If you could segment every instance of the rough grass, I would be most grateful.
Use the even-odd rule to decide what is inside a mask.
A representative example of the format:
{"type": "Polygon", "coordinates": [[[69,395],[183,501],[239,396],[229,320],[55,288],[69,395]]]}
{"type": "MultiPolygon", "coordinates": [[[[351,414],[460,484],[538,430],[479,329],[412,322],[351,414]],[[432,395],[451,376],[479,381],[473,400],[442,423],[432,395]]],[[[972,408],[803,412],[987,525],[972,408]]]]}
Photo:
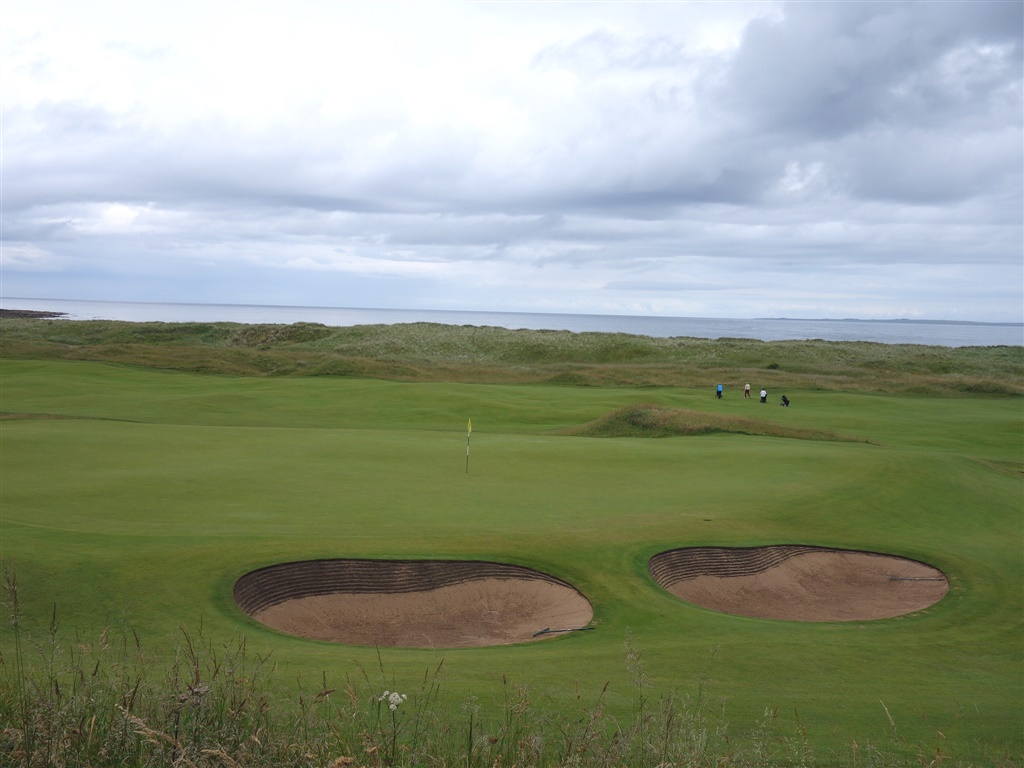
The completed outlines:
{"type": "Polygon", "coordinates": [[[583,333],[423,323],[332,327],[312,323],[247,325],[231,323],[142,323],[0,318],[0,357],[102,361],[210,373],[253,376],[354,376],[397,380],[491,383],[548,383],[557,385],[615,387],[712,386],[720,381],[735,390],[751,379],[771,390],[786,388],[928,394],[1024,394],[1024,347],[945,347],[854,342],[798,341],[767,342],[733,339],[662,338],[614,333],[583,333]]]}
{"type": "Polygon", "coordinates": [[[706,435],[724,433],[766,436],[810,440],[858,442],[869,442],[865,439],[841,435],[832,431],[798,428],[765,420],[709,413],[692,409],[680,409],[651,404],[639,404],[617,410],[612,413],[577,427],[560,430],[556,434],[584,437],[669,437],[706,435]]]}
{"type": "Polygon", "coordinates": [[[644,655],[627,634],[621,661],[631,682],[631,705],[618,715],[608,707],[607,688],[577,692],[571,704],[561,709],[544,706],[530,687],[502,675],[495,683],[500,703],[488,712],[474,696],[453,707],[443,695],[447,672],[445,661],[424,669],[418,683],[399,690],[378,654],[376,668],[356,667],[348,673],[325,672],[318,678],[301,679],[296,689],[282,697],[275,659],[250,648],[244,638],[214,640],[199,629],[180,628],[167,666],[133,634],[105,628],[98,636],[66,638],[54,611],[47,638],[31,650],[23,645],[19,627],[20,609],[16,576],[6,571],[3,598],[10,612],[16,650],[11,663],[0,666],[0,764],[14,768],[130,765],[139,768],[186,766],[193,768],[339,768],[381,766],[447,768],[475,767],[536,768],[683,766],[690,768],[762,768],[766,766],[809,766],[895,768],[921,766],[1015,768],[1020,765],[1009,750],[979,748],[966,757],[947,752],[940,733],[934,743],[908,743],[888,708],[881,702],[889,732],[880,738],[824,749],[812,744],[801,719],[768,707],[745,738],[738,738],[707,693],[708,672],[693,681],[690,693],[657,694],[649,690],[644,655]]]}

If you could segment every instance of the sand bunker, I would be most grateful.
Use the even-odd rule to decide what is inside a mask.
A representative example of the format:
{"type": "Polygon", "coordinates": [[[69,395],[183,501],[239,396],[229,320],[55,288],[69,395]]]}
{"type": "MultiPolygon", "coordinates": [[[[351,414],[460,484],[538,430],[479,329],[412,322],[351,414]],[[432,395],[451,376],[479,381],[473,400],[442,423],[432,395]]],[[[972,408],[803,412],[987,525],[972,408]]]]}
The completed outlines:
{"type": "Polygon", "coordinates": [[[923,609],[939,601],[948,591],[949,583],[942,571],[921,562],[882,554],[795,545],[778,545],[755,548],[692,547],[668,551],[655,556],[649,562],[650,573],[661,586],[681,599],[709,609],[751,617],[804,621],[848,621],[890,618],[923,609]]]}
{"type": "Polygon", "coordinates": [[[594,613],[588,600],[570,585],[544,573],[517,566],[483,562],[362,560],[346,559],[284,563],[252,572],[239,579],[234,588],[235,601],[251,618],[282,632],[307,638],[352,644],[400,647],[466,647],[518,643],[555,636],[562,630],[582,628],[590,622],[594,613]],[[538,635],[544,629],[553,631],[538,635]]]}

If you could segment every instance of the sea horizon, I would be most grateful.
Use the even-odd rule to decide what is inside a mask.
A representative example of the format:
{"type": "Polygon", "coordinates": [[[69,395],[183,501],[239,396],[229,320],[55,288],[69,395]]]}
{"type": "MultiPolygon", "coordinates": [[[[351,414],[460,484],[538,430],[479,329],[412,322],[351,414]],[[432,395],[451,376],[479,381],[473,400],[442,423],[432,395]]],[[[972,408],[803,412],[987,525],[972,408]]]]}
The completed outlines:
{"type": "Polygon", "coordinates": [[[247,324],[289,324],[308,321],[336,327],[370,324],[390,324],[418,322],[580,332],[608,332],[661,337],[742,338],[770,341],[814,339],[942,346],[1024,346],[1024,323],[926,318],[804,318],[780,317],[718,318],[680,316],[437,309],[333,307],[294,305],[123,301],[10,297],[0,297],[0,309],[53,312],[68,320],[117,320],[131,322],[235,322],[247,324]]]}

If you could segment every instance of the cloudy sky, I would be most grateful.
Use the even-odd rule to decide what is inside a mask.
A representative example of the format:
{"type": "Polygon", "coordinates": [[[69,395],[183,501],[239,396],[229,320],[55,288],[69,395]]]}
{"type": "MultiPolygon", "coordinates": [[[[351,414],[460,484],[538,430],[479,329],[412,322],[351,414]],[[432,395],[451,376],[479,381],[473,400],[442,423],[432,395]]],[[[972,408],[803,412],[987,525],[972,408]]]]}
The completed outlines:
{"type": "Polygon", "coordinates": [[[5,0],[0,8],[0,106],[2,110],[2,295],[7,297],[730,317],[897,317],[1020,322],[1024,300],[1022,8],[1021,0],[954,2],[369,3],[349,2],[5,0]]]}

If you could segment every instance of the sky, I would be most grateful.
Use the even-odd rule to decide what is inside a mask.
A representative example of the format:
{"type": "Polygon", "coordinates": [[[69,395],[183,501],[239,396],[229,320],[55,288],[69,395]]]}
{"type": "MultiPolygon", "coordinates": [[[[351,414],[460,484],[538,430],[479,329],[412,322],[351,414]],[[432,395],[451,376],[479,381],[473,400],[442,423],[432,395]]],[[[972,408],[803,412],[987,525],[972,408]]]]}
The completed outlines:
{"type": "Polygon", "coordinates": [[[897,318],[1017,322],[1024,320],[1024,2],[380,2],[179,0],[95,1],[4,0],[0,7],[0,295],[29,298],[714,317],[897,318]]]}

